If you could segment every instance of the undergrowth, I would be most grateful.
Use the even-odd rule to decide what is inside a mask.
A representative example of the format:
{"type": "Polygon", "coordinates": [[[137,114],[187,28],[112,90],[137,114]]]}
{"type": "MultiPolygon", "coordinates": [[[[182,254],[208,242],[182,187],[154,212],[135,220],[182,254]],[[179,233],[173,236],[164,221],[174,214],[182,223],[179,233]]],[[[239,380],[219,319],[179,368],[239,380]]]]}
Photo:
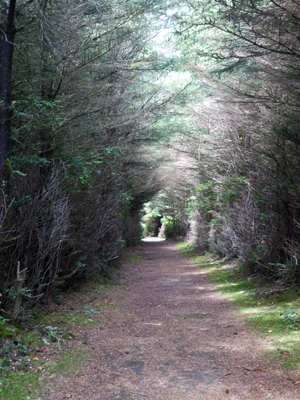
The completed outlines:
{"type": "Polygon", "coordinates": [[[41,375],[47,371],[51,359],[57,354],[64,354],[65,345],[67,340],[71,339],[71,335],[59,326],[59,322],[55,315],[51,315],[46,318],[39,318],[39,321],[35,321],[35,326],[22,326],[22,324],[15,328],[11,325],[7,325],[6,330],[0,332],[0,399],[11,400],[38,400],[41,393],[41,375]]]}
{"type": "Polygon", "coordinates": [[[74,376],[87,358],[87,351],[80,349],[69,351],[69,341],[75,338],[85,345],[85,341],[81,337],[81,329],[99,325],[100,308],[110,306],[105,304],[91,304],[94,300],[105,296],[108,289],[100,284],[91,284],[83,287],[81,291],[77,292],[67,300],[61,295],[58,303],[54,302],[42,310],[32,310],[30,315],[25,320],[20,317],[18,321],[13,323],[7,319],[0,317],[0,400],[39,400],[45,391],[45,383],[52,379],[57,375],[74,376]]]}
{"type": "Polygon", "coordinates": [[[288,371],[295,370],[299,370],[300,364],[300,345],[299,341],[300,325],[300,293],[298,287],[285,286],[282,282],[270,282],[256,276],[249,276],[239,267],[235,261],[224,261],[216,260],[211,254],[201,255],[197,254],[196,251],[187,244],[179,244],[179,249],[182,254],[193,259],[196,265],[206,272],[210,280],[214,283],[225,298],[237,306],[236,311],[244,317],[247,324],[251,329],[257,333],[262,340],[266,352],[266,356],[271,358],[277,364],[288,371]]]}

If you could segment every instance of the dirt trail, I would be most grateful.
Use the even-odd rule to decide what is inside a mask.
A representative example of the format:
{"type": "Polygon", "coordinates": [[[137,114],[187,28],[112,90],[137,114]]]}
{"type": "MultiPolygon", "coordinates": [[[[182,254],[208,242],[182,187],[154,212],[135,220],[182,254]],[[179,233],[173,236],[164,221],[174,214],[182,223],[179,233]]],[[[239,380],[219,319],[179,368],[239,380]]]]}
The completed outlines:
{"type": "MultiPolygon", "coordinates": [[[[235,316],[231,305],[222,299],[213,286],[207,282],[205,275],[191,261],[180,255],[175,244],[164,242],[146,243],[143,249],[133,250],[134,254],[138,253],[142,261],[135,267],[126,267],[120,273],[124,283],[109,293],[105,301],[110,304],[99,316],[101,324],[81,331],[82,341],[90,352],[87,363],[75,377],[60,377],[47,388],[48,394],[42,399],[55,400],[70,398],[74,400],[118,400],[131,400],[240,399],[261,399],[292,400],[300,398],[299,390],[283,371],[277,371],[275,367],[263,359],[260,340],[247,330],[239,317],[235,316]]],[[[92,306],[97,306],[97,298],[92,306]]]]}

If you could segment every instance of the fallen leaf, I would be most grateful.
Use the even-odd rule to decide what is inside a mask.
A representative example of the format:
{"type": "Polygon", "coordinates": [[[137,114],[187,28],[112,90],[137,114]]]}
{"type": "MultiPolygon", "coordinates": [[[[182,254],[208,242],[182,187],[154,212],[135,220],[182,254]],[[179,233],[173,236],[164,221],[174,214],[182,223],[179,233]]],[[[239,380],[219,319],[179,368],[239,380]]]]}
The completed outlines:
{"type": "Polygon", "coordinates": [[[300,383],[300,381],[296,381],[295,383],[294,381],[294,385],[299,385],[300,383]]]}
{"type": "Polygon", "coordinates": [[[259,367],[256,367],[252,370],[257,371],[263,371],[263,369],[259,367]]]}
{"type": "Polygon", "coordinates": [[[273,330],[268,330],[268,333],[271,333],[272,331],[273,330]]]}
{"type": "Polygon", "coordinates": [[[37,357],[35,357],[31,360],[35,361],[39,361],[39,358],[37,357]]]}

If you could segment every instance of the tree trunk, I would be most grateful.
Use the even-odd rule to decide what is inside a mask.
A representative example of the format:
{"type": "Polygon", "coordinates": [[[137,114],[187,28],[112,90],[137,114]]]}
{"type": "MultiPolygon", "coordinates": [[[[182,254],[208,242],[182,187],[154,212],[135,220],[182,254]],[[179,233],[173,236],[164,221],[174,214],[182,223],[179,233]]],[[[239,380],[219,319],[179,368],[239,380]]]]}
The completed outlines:
{"type": "MultiPolygon", "coordinates": [[[[0,27],[1,28],[0,33],[0,178],[5,179],[7,178],[7,170],[6,161],[9,156],[10,129],[13,110],[11,95],[11,85],[12,63],[14,46],[14,42],[16,31],[14,23],[14,19],[16,3],[16,0],[11,0],[8,5],[8,9],[2,11],[2,17],[5,17],[5,22],[0,27]]],[[[4,2],[2,0],[2,8],[4,2]]]]}
{"type": "Polygon", "coordinates": [[[154,236],[157,237],[158,237],[159,233],[159,231],[162,225],[161,220],[164,217],[162,216],[156,216],[155,219],[155,223],[154,236]]]}

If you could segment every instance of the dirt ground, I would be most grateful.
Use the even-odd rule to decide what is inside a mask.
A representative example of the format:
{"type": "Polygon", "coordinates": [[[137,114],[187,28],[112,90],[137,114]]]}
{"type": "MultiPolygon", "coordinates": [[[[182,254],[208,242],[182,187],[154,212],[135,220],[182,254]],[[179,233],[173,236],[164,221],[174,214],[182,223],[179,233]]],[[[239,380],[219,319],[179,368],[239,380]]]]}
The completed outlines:
{"type": "Polygon", "coordinates": [[[261,340],[246,328],[241,318],[235,315],[233,307],[221,297],[212,284],[208,283],[204,273],[194,266],[192,262],[179,254],[176,244],[168,242],[144,243],[143,248],[131,250],[132,254],[138,254],[141,261],[133,266],[128,265],[119,271],[119,283],[104,296],[91,298],[90,307],[102,309],[99,315],[92,317],[95,323],[91,328],[80,327],[79,335],[72,345],[82,347],[87,351],[88,358],[76,376],[59,376],[47,382],[43,399],[48,400],[72,399],[77,400],[156,400],[259,399],[289,400],[300,399],[300,388],[295,383],[294,378],[264,359],[261,340]]]}

